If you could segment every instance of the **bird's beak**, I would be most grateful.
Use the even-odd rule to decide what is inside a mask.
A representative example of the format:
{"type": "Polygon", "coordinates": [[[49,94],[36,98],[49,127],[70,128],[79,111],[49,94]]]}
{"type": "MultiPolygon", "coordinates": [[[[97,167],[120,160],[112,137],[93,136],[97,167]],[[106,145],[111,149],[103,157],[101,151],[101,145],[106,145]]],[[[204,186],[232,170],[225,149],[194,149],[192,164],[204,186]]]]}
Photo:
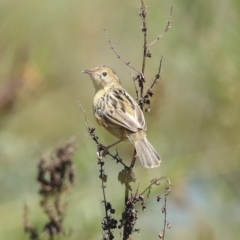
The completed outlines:
{"type": "Polygon", "coordinates": [[[82,73],[86,73],[87,74],[92,75],[93,71],[91,70],[83,70],[82,73]]]}

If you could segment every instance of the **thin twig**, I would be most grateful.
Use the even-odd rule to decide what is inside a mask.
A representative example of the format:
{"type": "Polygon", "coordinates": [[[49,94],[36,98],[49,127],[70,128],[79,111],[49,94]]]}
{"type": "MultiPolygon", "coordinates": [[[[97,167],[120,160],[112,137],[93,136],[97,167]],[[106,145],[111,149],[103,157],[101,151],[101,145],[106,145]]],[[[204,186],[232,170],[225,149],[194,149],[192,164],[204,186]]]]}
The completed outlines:
{"type": "MultiPolygon", "coordinates": [[[[129,186],[129,182],[126,182],[125,185],[125,205],[126,207],[129,199],[129,194],[130,190],[129,186]]],[[[125,221],[123,231],[123,240],[127,240],[129,236],[128,229],[127,231],[128,227],[128,223],[129,222],[125,221]]],[[[136,160],[136,149],[134,149],[134,152],[132,160],[130,167],[130,170],[131,172],[135,164],[136,160]]]]}
{"type": "Polygon", "coordinates": [[[115,155],[113,154],[112,154],[108,151],[106,154],[112,157],[112,159],[116,160],[116,163],[121,163],[125,168],[129,168],[122,160],[119,156],[117,151],[115,155]]]}
{"type": "Polygon", "coordinates": [[[136,99],[138,102],[139,98],[139,93],[135,80],[136,80],[133,74],[131,72],[131,74],[133,81],[136,95],[136,99]]]}
{"type": "Polygon", "coordinates": [[[144,0],[141,0],[141,8],[140,6],[141,12],[139,12],[139,14],[142,20],[143,25],[141,29],[144,35],[143,44],[143,55],[142,70],[142,74],[144,75],[146,63],[147,51],[147,30],[146,15],[147,17],[146,7],[143,1],[144,0]]]}
{"type": "MultiPolygon", "coordinates": [[[[86,126],[87,124],[89,134],[90,134],[97,145],[98,151],[98,163],[100,166],[100,174],[99,178],[101,179],[101,186],[102,190],[104,207],[105,213],[105,220],[102,221],[102,227],[104,231],[105,232],[103,233],[108,235],[108,239],[112,240],[114,237],[111,229],[117,228],[114,224],[113,226],[113,222],[114,220],[117,225],[117,221],[111,217],[112,216],[107,213],[110,209],[108,205],[109,203],[107,202],[105,190],[106,186],[103,184],[108,181],[107,180],[107,175],[105,174],[103,166],[104,166],[104,161],[102,161],[102,157],[100,153],[100,151],[105,148],[104,147],[98,140],[98,138],[95,134],[95,129],[90,126],[89,121],[86,115],[86,113],[81,104],[79,102],[79,105],[83,114],[85,118],[86,126]]],[[[107,152],[106,154],[110,155],[111,157],[122,164],[127,167],[122,161],[120,157],[119,157],[117,152],[116,155],[112,155],[111,153],[107,152]]]]}
{"type": "Polygon", "coordinates": [[[85,120],[85,122],[88,128],[90,128],[90,124],[88,119],[86,115],[86,113],[80,102],[78,101],[79,106],[84,116],[85,120]]]}
{"type": "MultiPolygon", "coordinates": [[[[152,89],[155,84],[156,84],[158,79],[161,79],[162,63],[163,61],[163,56],[162,54],[160,61],[158,71],[156,75],[155,74],[155,78],[152,84],[149,89],[153,90],[152,89]]],[[[149,91],[148,89],[147,93],[149,91]]]]}
{"type": "Polygon", "coordinates": [[[110,46],[110,47],[113,51],[117,57],[118,58],[128,66],[139,74],[141,74],[141,72],[139,71],[134,67],[130,64],[130,61],[125,61],[118,53],[113,46],[107,32],[105,28],[103,28],[103,30],[105,34],[106,39],[110,46]]]}
{"type": "MultiPolygon", "coordinates": [[[[99,178],[101,178],[101,185],[103,196],[104,207],[105,213],[105,217],[107,221],[107,223],[109,222],[109,218],[108,214],[107,203],[105,190],[106,186],[104,185],[105,177],[103,176],[99,178]]],[[[112,237],[111,227],[110,229],[110,224],[106,224],[107,228],[108,236],[110,239],[114,239],[112,237]]],[[[100,174],[103,174],[103,164],[100,163],[100,174]]]]}
{"type": "Polygon", "coordinates": [[[136,149],[134,147],[134,151],[132,161],[130,167],[132,170],[134,166],[136,161],[137,155],[136,149]]]}
{"type": "Polygon", "coordinates": [[[164,207],[163,205],[164,211],[164,221],[163,236],[163,240],[165,239],[166,228],[167,222],[166,218],[167,216],[167,200],[166,195],[165,193],[164,202],[164,207]]]}
{"type": "Polygon", "coordinates": [[[146,103],[149,107],[150,105],[150,101],[149,97],[152,97],[153,96],[153,92],[152,90],[154,86],[157,82],[158,79],[161,79],[161,75],[163,59],[163,55],[162,55],[160,60],[157,75],[156,73],[155,78],[153,82],[149,88],[148,89],[144,96],[140,99],[139,99],[138,103],[141,109],[143,109],[143,108],[146,103]]]}
{"type": "Polygon", "coordinates": [[[136,80],[138,80],[140,91],[140,98],[144,97],[143,96],[143,94],[144,88],[145,78],[144,74],[146,65],[146,58],[151,56],[146,52],[148,52],[147,45],[147,27],[146,18],[147,14],[146,7],[143,1],[144,0],[141,0],[141,3],[139,15],[142,21],[142,26],[141,30],[143,33],[143,54],[142,69],[142,73],[136,77],[136,80]]]}
{"type": "Polygon", "coordinates": [[[173,8],[175,0],[173,0],[169,14],[167,23],[165,29],[162,34],[161,34],[152,42],[146,47],[149,48],[162,38],[167,31],[171,28],[171,24],[172,16],[173,8]]]}
{"type": "MultiPolygon", "coordinates": [[[[125,221],[123,229],[123,240],[127,240],[129,236],[127,229],[127,225],[128,223],[125,219],[125,221]]],[[[129,197],[129,189],[125,183],[125,195],[124,206],[127,206],[127,204],[129,197]]]]}
{"type": "Polygon", "coordinates": [[[144,190],[140,193],[142,195],[147,191],[154,185],[159,185],[160,181],[165,179],[167,182],[169,186],[167,187],[165,192],[164,196],[166,196],[170,193],[171,189],[171,182],[169,178],[165,177],[159,177],[161,178],[157,178],[152,180],[150,185],[144,190]]]}

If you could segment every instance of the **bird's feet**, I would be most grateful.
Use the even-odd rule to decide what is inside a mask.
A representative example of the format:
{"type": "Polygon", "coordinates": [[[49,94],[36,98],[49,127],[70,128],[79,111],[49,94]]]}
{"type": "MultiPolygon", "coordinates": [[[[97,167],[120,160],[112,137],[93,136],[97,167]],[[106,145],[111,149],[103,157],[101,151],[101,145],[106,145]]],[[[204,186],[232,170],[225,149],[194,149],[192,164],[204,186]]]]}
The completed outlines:
{"type": "Polygon", "coordinates": [[[101,144],[99,144],[98,147],[98,151],[99,157],[104,158],[105,158],[108,152],[109,147],[106,147],[101,144]]]}

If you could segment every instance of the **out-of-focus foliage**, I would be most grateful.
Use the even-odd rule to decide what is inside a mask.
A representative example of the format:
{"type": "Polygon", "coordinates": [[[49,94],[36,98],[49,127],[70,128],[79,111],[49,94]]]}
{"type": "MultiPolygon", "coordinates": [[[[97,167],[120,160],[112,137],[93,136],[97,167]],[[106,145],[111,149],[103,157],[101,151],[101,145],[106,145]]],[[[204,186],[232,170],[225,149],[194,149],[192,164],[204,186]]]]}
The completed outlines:
{"type": "MultiPolygon", "coordinates": [[[[37,192],[36,171],[37,162],[42,154],[48,154],[55,145],[73,135],[77,135],[79,148],[75,156],[77,181],[69,200],[68,213],[66,217],[66,225],[72,232],[68,239],[101,239],[102,198],[96,160],[96,147],[87,133],[84,119],[77,102],[81,102],[92,125],[96,124],[91,112],[91,107],[94,91],[89,78],[81,73],[82,70],[105,64],[114,68],[122,80],[123,85],[134,97],[134,91],[129,68],[116,58],[106,41],[102,28],[106,28],[111,40],[122,57],[130,61],[136,68],[140,68],[142,56],[142,34],[140,30],[141,21],[138,15],[139,1],[92,1],[51,1],[9,0],[0,2],[0,194],[0,239],[28,239],[23,231],[22,218],[24,201],[28,201],[32,221],[39,229],[46,220],[38,204],[39,200],[37,192]]],[[[160,55],[164,55],[162,78],[155,89],[151,112],[146,118],[148,125],[148,137],[163,158],[161,169],[147,170],[138,164],[136,176],[146,182],[156,176],[167,176],[171,179],[173,186],[168,202],[168,218],[173,228],[167,232],[166,239],[236,239],[240,232],[240,207],[239,203],[240,163],[240,34],[240,4],[238,0],[218,1],[194,1],[182,0],[175,3],[172,22],[172,27],[162,40],[151,48],[152,58],[148,60],[146,74],[148,87],[157,71],[160,55]]],[[[148,19],[149,40],[153,40],[164,29],[169,12],[171,1],[145,0],[149,12],[148,19]]],[[[156,239],[163,225],[160,207],[152,202],[147,213],[143,213],[138,226],[143,230],[133,239],[156,239]]],[[[110,181],[107,190],[107,195],[121,211],[123,190],[117,181],[116,173],[121,168],[108,160],[107,169],[110,181]]],[[[118,147],[120,155],[125,159],[131,158],[132,146],[127,142],[118,147]]],[[[109,143],[114,139],[97,127],[97,132],[104,143],[109,143]]]]}

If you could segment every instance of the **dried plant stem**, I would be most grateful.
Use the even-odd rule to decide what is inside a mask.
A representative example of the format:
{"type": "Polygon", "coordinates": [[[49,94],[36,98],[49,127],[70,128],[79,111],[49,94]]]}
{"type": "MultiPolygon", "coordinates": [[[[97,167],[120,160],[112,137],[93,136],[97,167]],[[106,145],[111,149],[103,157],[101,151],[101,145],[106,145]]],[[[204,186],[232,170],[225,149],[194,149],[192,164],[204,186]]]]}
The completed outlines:
{"type": "Polygon", "coordinates": [[[136,80],[133,74],[131,73],[132,78],[133,82],[136,95],[136,99],[138,102],[139,99],[139,95],[138,97],[139,92],[135,81],[136,80]]]}
{"type": "Polygon", "coordinates": [[[164,207],[163,205],[164,211],[164,220],[163,235],[163,240],[165,239],[165,237],[167,222],[166,218],[167,216],[167,200],[166,195],[165,193],[164,202],[164,207]]]}
{"type": "Polygon", "coordinates": [[[134,166],[136,161],[137,155],[136,149],[134,147],[134,151],[132,161],[130,167],[130,169],[133,169],[134,166]]]}
{"type": "Polygon", "coordinates": [[[162,63],[163,61],[163,56],[162,54],[160,61],[158,71],[156,75],[155,74],[155,78],[152,84],[149,89],[152,89],[155,84],[156,84],[158,79],[161,79],[162,63]]]}
{"type": "Polygon", "coordinates": [[[128,66],[135,71],[140,74],[142,73],[140,72],[134,67],[130,64],[130,61],[125,61],[118,53],[113,46],[106,30],[106,29],[103,28],[104,34],[105,32],[105,37],[106,37],[108,44],[109,42],[110,47],[113,51],[117,57],[118,58],[128,66]]]}
{"type": "MultiPolygon", "coordinates": [[[[101,185],[103,197],[104,208],[105,212],[105,217],[107,220],[108,222],[109,220],[109,219],[107,211],[107,203],[105,190],[106,186],[104,184],[104,177],[100,177],[101,179],[101,185]]],[[[109,238],[110,238],[111,234],[112,236],[111,230],[108,224],[107,230],[109,238]]],[[[100,170],[101,174],[102,174],[104,170],[103,171],[103,166],[104,165],[100,164],[100,170]]]]}
{"type": "Polygon", "coordinates": [[[166,180],[167,184],[168,182],[168,187],[166,189],[164,196],[165,197],[170,193],[171,189],[171,182],[169,178],[165,177],[159,177],[161,178],[157,178],[152,180],[150,185],[144,190],[139,194],[143,195],[146,191],[149,191],[153,185],[159,185],[162,180],[166,180]]]}
{"type": "MultiPolygon", "coordinates": [[[[129,186],[129,182],[125,183],[125,193],[124,204],[125,202],[124,206],[126,206],[129,199],[129,190],[130,192],[129,186]]],[[[125,220],[123,231],[123,240],[127,240],[129,236],[129,234],[127,230],[128,225],[127,227],[128,222],[126,221],[125,220]]],[[[130,170],[131,172],[135,164],[137,155],[136,153],[136,149],[134,149],[134,151],[132,161],[130,166],[130,170]]]]}
{"type": "Polygon", "coordinates": [[[144,96],[144,98],[149,97],[147,96],[151,95],[152,89],[157,82],[158,79],[161,79],[162,63],[163,63],[163,56],[162,54],[160,61],[158,71],[156,75],[155,74],[155,78],[153,82],[149,88],[148,89],[148,90],[144,96]]]}
{"type": "Polygon", "coordinates": [[[173,9],[174,4],[175,0],[173,0],[169,14],[167,23],[165,29],[162,34],[161,34],[152,42],[146,47],[149,48],[162,38],[167,31],[171,28],[171,21],[173,9]]]}
{"type": "Polygon", "coordinates": [[[141,8],[140,6],[141,12],[139,14],[142,20],[143,25],[141,30],[142,30],[144,36],[143,41],[143,54],[142,71],[143,76],[144,74],[146,65],[147,49],[147,31],[146,16],[147,16],[146,7],[143,1],[144,0],[141,0],[141,8]]]}
{"type": "MultiPolygon", "coordinates": [[[[127,221],[125,221],[123,229],[123,240],[127,240],[129,236],[127,229],[127,223],[128,225],[127,221]]],[[[129,198],[129,189],[125,183],[125,195],[124,206],[126,206],[129,198]]]]}

